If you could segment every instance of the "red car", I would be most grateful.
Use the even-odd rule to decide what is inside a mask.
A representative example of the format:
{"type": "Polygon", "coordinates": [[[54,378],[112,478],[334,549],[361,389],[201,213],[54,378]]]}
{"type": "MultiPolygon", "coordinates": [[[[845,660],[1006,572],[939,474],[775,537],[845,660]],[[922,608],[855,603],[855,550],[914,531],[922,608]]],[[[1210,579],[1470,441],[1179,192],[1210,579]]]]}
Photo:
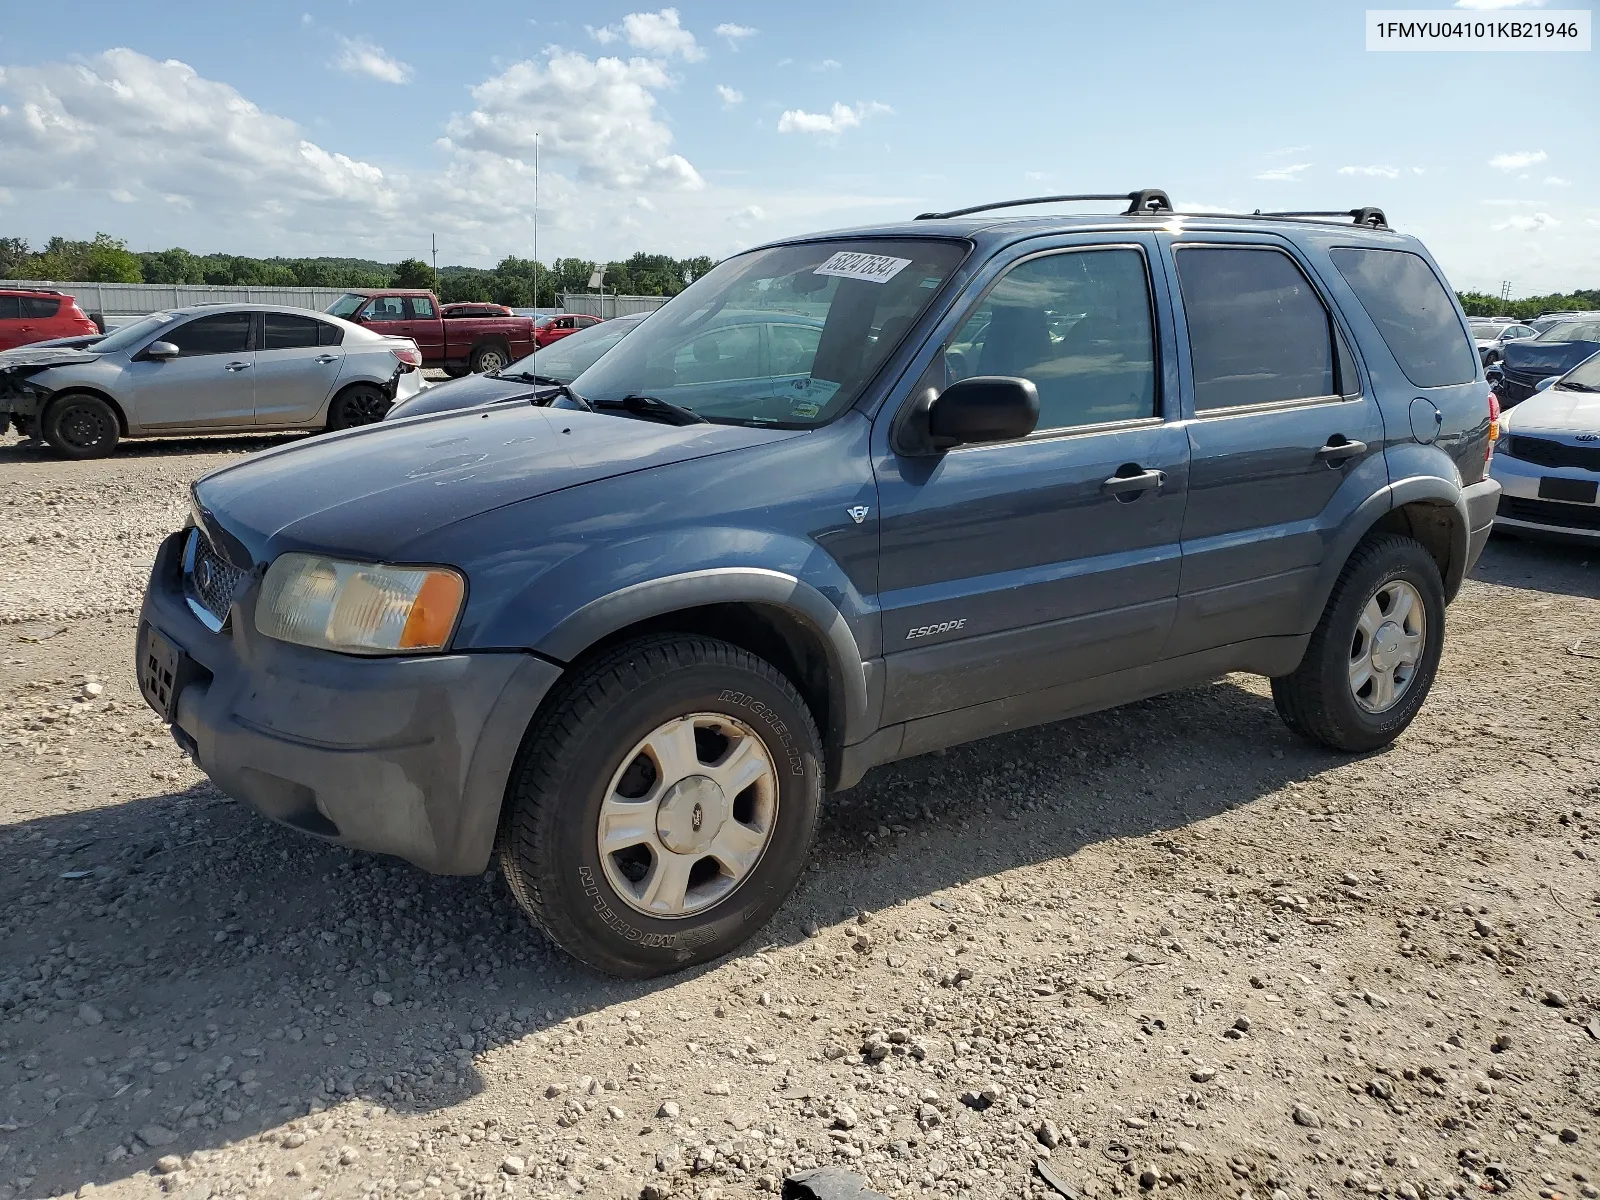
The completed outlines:
{"type": "Polygon", "coordinates": [[[0,351],[51,339],[98,334],[100,330],[78,306],[73,296],[53,291],[0,290],[0,351]]]}
{"type": "Polygon", "coordinates": [[[559,314],[551,317],[542,318],[536,323],[534,337],[536,345],[542,348],[566,336],[601,323],[601,317],[579,314],[559,314]]]}

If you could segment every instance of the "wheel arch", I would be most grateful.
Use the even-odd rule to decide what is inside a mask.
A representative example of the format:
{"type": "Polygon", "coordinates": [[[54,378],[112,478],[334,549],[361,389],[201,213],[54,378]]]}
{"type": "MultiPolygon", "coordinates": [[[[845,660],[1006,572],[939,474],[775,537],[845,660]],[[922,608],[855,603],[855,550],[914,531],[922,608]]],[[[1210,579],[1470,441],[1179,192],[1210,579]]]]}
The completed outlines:
{"type": "Polygon", "coordinates": [[[829,784],[838,778],[843,747],[870,733],[865,669],[856,640],[841,612],[819,590],[789,574],[761,568],[730,568],[692,572],[637,584],[591,602],[567,618],[535,647],[536,652],[572,666],[629,638],[668,631],[695,634],[726,640],[772,663],[789,678],[808,704],[823,736],[829,784]]]}
{"type": "Polygon", "coordinates": [[[102,389],[86,385],[70,385],[50,395],[45,404],[41,406],[35,419],[38,424],[38,428],[42,431],[44,418],[51,407],[60,400],[79,394],[92,395],[108,404],[117,418],[119,427],[119,436],[125,438],[129,436],[129,424],[124,409],[114,396],[102,389]]]}

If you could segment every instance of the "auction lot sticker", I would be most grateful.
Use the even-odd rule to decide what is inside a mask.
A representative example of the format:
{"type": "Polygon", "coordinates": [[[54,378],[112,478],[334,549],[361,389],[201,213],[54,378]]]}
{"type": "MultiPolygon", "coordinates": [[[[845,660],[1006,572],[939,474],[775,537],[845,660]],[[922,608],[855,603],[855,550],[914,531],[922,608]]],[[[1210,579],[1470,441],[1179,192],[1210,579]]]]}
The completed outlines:
{"type": "Polygon", "coordinates": [[[1435,9],[1431,10],[1366,10],[1366,49],[1370,51],[1456,51],[1519,52],[1587,51],[1591,50],[1591,10],[1519,9],[1494,10],[1435,9]]]}
{"type": "Polygon", "coordinates": [[[858,252],[838,251],[813,271],[816,275],[858,279],[884,284],[893,278],[913,260],[858,252]]]}

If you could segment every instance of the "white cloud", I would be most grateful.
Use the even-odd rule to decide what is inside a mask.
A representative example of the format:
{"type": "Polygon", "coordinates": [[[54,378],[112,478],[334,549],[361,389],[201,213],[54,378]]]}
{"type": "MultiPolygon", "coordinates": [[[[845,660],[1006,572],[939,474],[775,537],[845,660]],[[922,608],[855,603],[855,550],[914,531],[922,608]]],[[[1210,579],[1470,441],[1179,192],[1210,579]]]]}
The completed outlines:
{"type": "Polygon", "coordinates": [[[1521,8],[1526,7],[1530,8],[1543,7],[1547,0],[1455,0],[1455,7],[1464,9],[1481,10],[1491,10],[1521,8]]]}
{"type": "Polygon", "coordinates": [[[1350,176],[1380,177],[1390,179],[1398,178],[1400,169],[1391,166],[1381,165],[1368,165],[1366,166],[1343,166],[1338,169],[1338,174],[1350,176]]]}
{"type": "Polygon", "coordinates": [[[306,12],[301,14],[301,23],[303,27],[308,27],[314,24],[314,19],[311,13],[306,12]]]}
{"type": "Polygon", "coordinates": [[[551,48],[544,63],[525,59],[470,90],[477,107],[466,114],[453,117],[446,128],[452,145],[531,162],[534,134],[539,132],[543,149],[578,163],[579,178],[615,187],[700,188],[704,180],[682,156],[669,153],[672,135],[657,115],[655,90],[672,82],[663,63],[648,59],[588,58],[580,53],[551,48]]]}
{"type": "Polygon", "coordinates": [[[818,71],[828,71],[840,69],[842,65],[838,60],[831,58],[825,58],[812,66],[812,69],[818,71]]]}
{"type": "Polygon", "coordinates": [[[1488,161],[1488,165],[1499,170],[1508,171],[1520,170],[1532,165],[1546,161],[1548,155],[1542,150],[1504,153],[1496,156],[1488,161]]]}
{"type": "Polygon", "coordinates": [[[1312,164],[1306,163],[1299,163],[1272,168],[1253,177],[1258,180],[1276,182],[1295,182],[1299,181],[1301,173],[1309,169],[1312,164]]]}
{"type": "Polygon", "coordinates": [[[731,48],[737,49],[739,43],[756,35],[759,31],[754,28],[730,22],[725,22],[716,26],[712,32],[716,36],[725,39],[731,48]]]}
{"type": "Polygon", "coordinates": [[[1548,186],[1567,187],[1572,185],[1570,180],[1560,177],[1551,175],[1544,178],[1543,183],[1548,186]]]}
{"type": "Polygon", "coordinates": [[[692,32],[682,28],[678,11],[674,8],[665,8],[655,13],[630,13],[622,19],[620,26],[586,27],[591,35],[604,46],[620,39],[638,51],[663,58],[678,56],[687,61],[699,61],[706,56],[692,32]]]}
{"type": "Polygon", "coordinates": [[[1513,230],[1523,232],[1535,232],[1559,226],[1562,222],[1547,213],[1538,212],[1528,215],[1516,215],[1508,217],[1505,221],[1490,227],[1495,231],[1513,230]]]}
{"type": "Polygon", "coordinates": [[[860,126],[865,119],[876,115],[889,113],[893,111],[889,106],[874,102],[859,103],[853,107],[836,101],[828,113],[811,113],[797,109],[784,111],[780,116],[778,127],[780,133],[796,132],[820,135],[836,135],[845,130],[860,126]]]}
{"type": "Polygon", "coordinates": [[[137,196],[129,190],[122,188],[117,188],[110,191],[109,196],[113,201],[122,204],[128,204],[137,202],[137,196]]]}
{"type": "Polygon", "coordinates": [[[723,84],[717,84],[715,90],[725,108],[732,108],[742,104],[745,98],[742,92],[723,84]]]}
{"type": "Polygon", "coordinates": [[[731,213],[726,219],[728,223],[741,230],[746,230],[757,224],[767,220],[767,213],[760,205],[752,204],[731,213]]]}
{"type": "Polygon", "coordinates": [[[411,66],[392,57],[379,45],[362,38],[341,38],[341,50],[332,64],[338,69],[349,74],[361,75],[389,84],[404,84],[410,82],[414,73],[411,66]]]}

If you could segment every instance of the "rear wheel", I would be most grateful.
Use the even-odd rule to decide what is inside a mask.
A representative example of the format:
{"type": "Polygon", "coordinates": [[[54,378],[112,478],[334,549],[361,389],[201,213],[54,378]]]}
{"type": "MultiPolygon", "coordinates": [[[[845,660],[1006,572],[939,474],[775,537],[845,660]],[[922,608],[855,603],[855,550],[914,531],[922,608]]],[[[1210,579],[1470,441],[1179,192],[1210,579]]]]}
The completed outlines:
{"type": "Polygon", "coordinates": [[[41,423],[44,439],[62,455],[74,459],[98,458],[111,454],[120,439],[120,426],[115,410],[101,397],[88,393],[69,393],[55,398],[43,414],[41,423]]]}
{"type": "Polygon", "coordinates": [[[357,384],[345,389],[335,399],[330,407],[327,427],[330,432],[375,423],[381,420],[391,406],[391,401],[382,389],[370,384],[357,384]]]}
{"type": "Polygon", "coordinates": [[[623,645],[578,670],[530,727],[509,784],[500,847],[501,864],[519,905],[558,945],[583,962],[615,975],[644,979],[727,954],[764,925],[794,886],[810,849],[821,796],[820,747],[814,720],[791,683],[773,665],[723,641],[685,635],[653,637],[623,645]]]}
{"type": "Polygon", "coordinates": [[[500,345],[486,344],[477,347],[472,351],[470,362],[470,370],[475,373],[494,373],[503,369],[510,363],[509,355],[500,345]]]}
{"type": "Polygon", "coordinates": [[[1426,698],[1436,674],[1443,643],[1445,611],[1444,590],[1437,565],[1427,550],[1412,538],[1382,534],[1363,541],[1348,559],[1299,666],[1292,674],[1271,680],[1274,700],[1281,717],[1296,733],[1335,749],[1357,752],[1374,750],[1390,743],[1411,723],[1426,698]]]}

